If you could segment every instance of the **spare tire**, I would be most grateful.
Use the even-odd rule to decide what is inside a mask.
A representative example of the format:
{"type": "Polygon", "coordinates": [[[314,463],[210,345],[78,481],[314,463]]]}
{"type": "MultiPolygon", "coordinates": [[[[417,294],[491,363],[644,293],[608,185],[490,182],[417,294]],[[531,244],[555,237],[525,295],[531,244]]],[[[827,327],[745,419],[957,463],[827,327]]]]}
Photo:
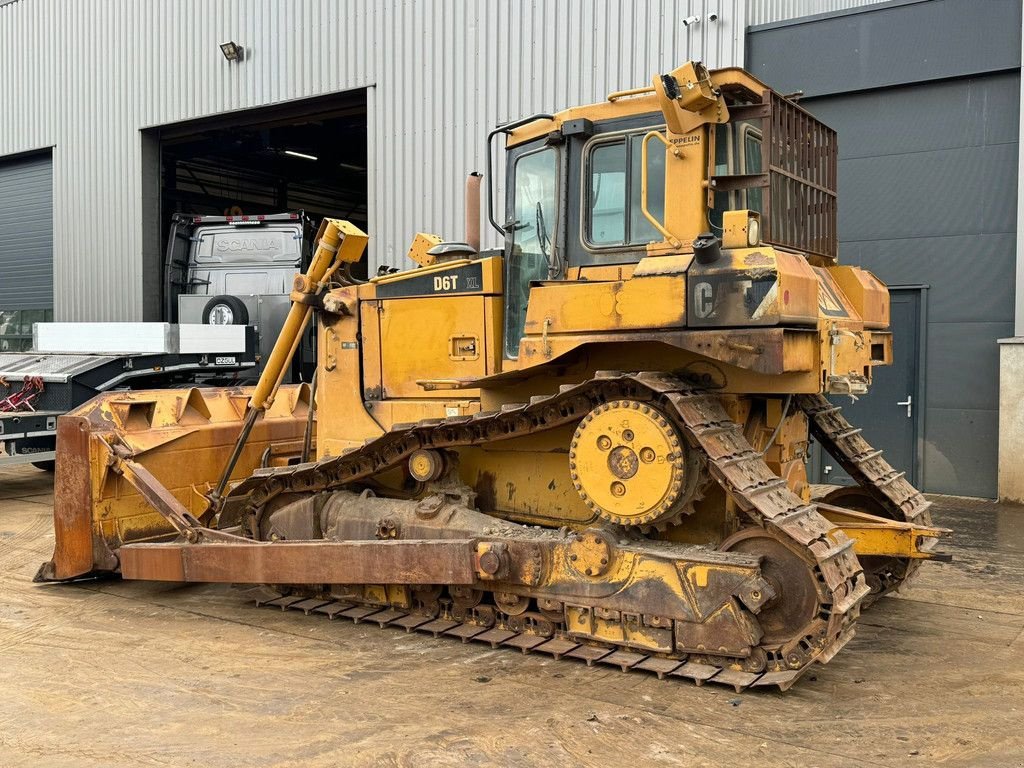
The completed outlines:
{"type": "Polygon", "coordinates": [[[213,297],[205,306],[202,315],[203,324],[218,325],[248,325],[249,320],[247,310],[243,302],[238,297],[227,295],[213,297]]]}

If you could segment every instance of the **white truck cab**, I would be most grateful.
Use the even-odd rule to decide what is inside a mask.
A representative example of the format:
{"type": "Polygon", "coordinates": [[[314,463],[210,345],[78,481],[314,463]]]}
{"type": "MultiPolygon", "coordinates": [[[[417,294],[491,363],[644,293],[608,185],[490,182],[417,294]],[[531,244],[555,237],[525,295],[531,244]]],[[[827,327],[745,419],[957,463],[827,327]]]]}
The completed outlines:
{"type": "MultiPolygon", "coordinates": [[[[302,212],[241,216],[195,216],[178,214],[173,218],[165,262],[165,316],[169,321],[184,324],[225,325],[249,325],[255,329],[260,363],[268,356],[289,308],[293,277],[307,264],[315,230],[302,212]]],[[[312,342],[304,339],[301,369],[293,372],[293,378],[312,365],[312,342]]],[[[259,363],[252,374],[257,374],[262,367],[259,363]]]]}

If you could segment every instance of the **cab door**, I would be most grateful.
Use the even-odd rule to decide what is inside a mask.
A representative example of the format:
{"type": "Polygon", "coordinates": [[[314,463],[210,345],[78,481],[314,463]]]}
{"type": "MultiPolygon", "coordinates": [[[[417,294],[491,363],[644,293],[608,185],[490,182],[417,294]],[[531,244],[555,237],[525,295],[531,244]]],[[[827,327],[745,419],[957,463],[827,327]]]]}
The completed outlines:
{"type": "Polygon", "coordinates": [[[531,283],[561,277],[561,260],[556,242],[560,214],[559,199],[560,148],[540,141],[510,150],[507,182],[507,206],[509,217],[504,227],[506,235],[505,254],[505,311],[503,357],[509,361],[518,358],[520,340],[523,336],[531,283]]]}

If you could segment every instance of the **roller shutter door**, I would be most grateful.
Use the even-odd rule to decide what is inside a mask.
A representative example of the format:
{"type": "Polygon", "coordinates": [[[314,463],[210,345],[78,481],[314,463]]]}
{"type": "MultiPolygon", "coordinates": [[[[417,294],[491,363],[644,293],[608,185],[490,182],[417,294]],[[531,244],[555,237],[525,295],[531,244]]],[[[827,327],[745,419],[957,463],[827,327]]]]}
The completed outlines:
{"type": "Polygon", "coordinates": [[[0,352],[29,348],[32,323],[52,319],[53,297],[53,221],[52,158],[48,152],[11,160],[0,160],[0,352]]]}

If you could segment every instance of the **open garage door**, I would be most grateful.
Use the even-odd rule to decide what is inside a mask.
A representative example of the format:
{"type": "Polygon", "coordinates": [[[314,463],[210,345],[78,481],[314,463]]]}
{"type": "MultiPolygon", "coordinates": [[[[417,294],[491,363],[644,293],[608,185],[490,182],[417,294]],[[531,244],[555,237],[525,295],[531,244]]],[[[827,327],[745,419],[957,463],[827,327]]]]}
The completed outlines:
{"type": "Polygon", "coordinates": [[[238,112],[153,129],[159,143],[161,241],[150,245],[156,251],[166,240],[173,213],[201,215],[254,215],[303,210],[316,223],[323,217],[343,218],[365,228],[367,219],[367,118],[365,89],[238,112]]]}
{"type": "Polygon", "coordinates": [[[20,351],[31,347],[32,323],[52,320],[53,296],[53,223],[52,154],[48,151],[10,160],[0,160],[0,351],[20,351]]]}
{"type": "MultiPolygon", "coordinates": [[[[290,257],[307,259],[321,218],[344,218],[365,229],[367,222],[367,113],[365,89],[158,127],[144,133],[143,148],[152,182],[159,178],[159,224],[148,218],[143,227],[147,251],[147,293],[161,310],[150,318],[183,323],[213,323],[206,308],[234,303],[238,305],[231,318],[253,327],[265,360],[287,310],[292,275],[305,264],[290,257]],[[181,227],[209,221],[216,216],[226,231],[218,242],[229,250],[217,253],[203,269],[191,261],[213,246],[217,234],[207,228],[205,238],[181,227]],[[270,214],[282,214],[296,226],[280,227],[281,219],[270,214]]],[[[311,329],[296,356],[291,380],[310,380],[314,358],[314,334],[311,329]]],[[[366,261],[353,268],[354,277],[365,278],[366,261]]]]}

